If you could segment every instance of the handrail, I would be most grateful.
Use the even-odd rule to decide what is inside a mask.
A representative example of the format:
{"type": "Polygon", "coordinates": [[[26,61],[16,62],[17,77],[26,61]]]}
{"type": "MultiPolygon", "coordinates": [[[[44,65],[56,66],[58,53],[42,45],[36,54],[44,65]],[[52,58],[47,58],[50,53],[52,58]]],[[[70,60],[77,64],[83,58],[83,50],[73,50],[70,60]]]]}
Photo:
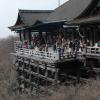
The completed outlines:
{"type": "Polygon", "coordinates": [[[33,49],[20,48],[16,48],[15,52],[18,53],[24,54],[32,56],[40,57],[41,58],[45,58],[53,60],[58,60],[59,59],[58,54],[59,53],[53,53],[42,51],[36,51],[33,49]]]}
{"type": "MultiPolygon", "coordinates": [[[[18,41],[16,42],[15,43],[15,52],[18,53],[27,55],[36,57],[43,58],[47,59],[54,60],[64,59],[75,58],[76,54],[75,56],[75,52],[73,52],[72,53],[71,48],[67,49],[66,51],[62,53],[57,51],[58,52],[47,51],[49,52],[36,50],[34,49],[30,49],[24,48],[21,46],[20,48],[20,42],[18,41]]],[[[78,54],[81,52],[77,53],[79,52],[76,53],[78,54]]]]}
{"type": "Polygon", "coordinates": [[[94,47],[96,46],[92,47],[90,47],[90,46],[86,48],[86,53],[96,54],[100,54],[100,47],[94,47]]]}

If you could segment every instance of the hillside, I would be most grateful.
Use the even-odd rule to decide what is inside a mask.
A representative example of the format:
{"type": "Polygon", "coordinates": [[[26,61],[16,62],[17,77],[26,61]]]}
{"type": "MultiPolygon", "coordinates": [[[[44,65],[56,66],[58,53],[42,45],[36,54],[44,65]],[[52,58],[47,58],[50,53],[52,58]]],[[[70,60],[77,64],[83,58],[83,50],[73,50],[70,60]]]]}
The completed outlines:
{"type": "Polygon", "coordinates": [[[91,81],[84,85],[71,86],[73,85],[69,86],[65,86],[61,85],[58,86],[59,88],[50,94],[51,95],[40,97],[42,96],[38,97],[38,98],[31,95],[31,96],[27,94],[19,94],[17,90],[16,73],[14,69],[14,67],[12,63],[12,61],[13,57],[9,54],[14,51],[14,44],[13,46],[14,40],[16,38],[12,37],[10,37],[6,39],[1,39],[0,42],[0,100],[100,100],[100,83],[99,79],[97,80],[89,80],[91,81]]]}

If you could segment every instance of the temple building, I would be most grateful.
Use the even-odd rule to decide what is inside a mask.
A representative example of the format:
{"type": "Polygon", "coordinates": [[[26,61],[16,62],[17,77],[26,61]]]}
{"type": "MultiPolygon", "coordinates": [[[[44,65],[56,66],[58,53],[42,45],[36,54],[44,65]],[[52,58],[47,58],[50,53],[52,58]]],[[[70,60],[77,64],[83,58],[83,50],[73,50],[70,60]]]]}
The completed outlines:
{"type": "Polygon", "coordinates": [[[17,35],[18,33],[19,39],[19,41],[15,41],[15,52],[11,54],[14,55],[15,59],[15,64],[14,64],[17,70],[19,87],[21,91],[27,91],[31,90],[32,91],[36,90],[36,91],[40,88],[46,87],[47,88],[48,86],[56,84],[66,80],[66,76],[72,74],[76,75],[76,80],[79,81],[82,74],[81,74],[83,70],[87,70],[88,69],[91,73],[92,71],[94,66],[98,67],[100,63],[100,24],[100,0],[70,0],[65,3],[57,8],[53,10],[19,10],[17,20],[14,26],[9,27],[10,31],[15,31],[17,35]]]}

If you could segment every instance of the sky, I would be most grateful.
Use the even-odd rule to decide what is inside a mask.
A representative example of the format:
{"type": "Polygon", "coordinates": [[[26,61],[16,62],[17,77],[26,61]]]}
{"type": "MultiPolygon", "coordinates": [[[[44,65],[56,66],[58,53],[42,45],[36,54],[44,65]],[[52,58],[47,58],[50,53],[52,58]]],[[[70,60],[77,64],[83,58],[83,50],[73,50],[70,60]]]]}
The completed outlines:
{"type": "MultiPolygon", "coordinates": [[[[14,35],[14,32],[11,32],[8,28],[9,26],[13,26],[15,23],[17,19],[18,11],[18,9],[34,10],[52,10],[58,7],[58,2],[59,0],[0,0],[0,38],[4,38],[10,35],[14,35]]],[[[65,2],[69,0],[60,0],[60,5],[61,4],[65,3],[65,2]]]]}

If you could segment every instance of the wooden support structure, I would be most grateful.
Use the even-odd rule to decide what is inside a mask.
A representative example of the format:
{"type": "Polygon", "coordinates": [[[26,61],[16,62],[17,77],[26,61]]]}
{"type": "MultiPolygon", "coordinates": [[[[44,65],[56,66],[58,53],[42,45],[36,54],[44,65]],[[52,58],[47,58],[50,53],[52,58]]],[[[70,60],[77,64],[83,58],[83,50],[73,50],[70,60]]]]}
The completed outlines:
{"type": "Polygon", "coordinates": [[[14,64],[17,70],[17,75],[18,73],[17,77],[19,85],[19,88],[21,92],[28,91],[26,92],[32,91],[30,92],[36,91],[37,94],[41,88],[47,90],[48,86],[56,84],[57,82],[58,68],[56,68],[55,63],[48,63],[47,61],[47,63],[43,61],[36,60],[27,58],[27,57],[18,56],[14,56],[16,57],[15,64],[14,64]]]}

